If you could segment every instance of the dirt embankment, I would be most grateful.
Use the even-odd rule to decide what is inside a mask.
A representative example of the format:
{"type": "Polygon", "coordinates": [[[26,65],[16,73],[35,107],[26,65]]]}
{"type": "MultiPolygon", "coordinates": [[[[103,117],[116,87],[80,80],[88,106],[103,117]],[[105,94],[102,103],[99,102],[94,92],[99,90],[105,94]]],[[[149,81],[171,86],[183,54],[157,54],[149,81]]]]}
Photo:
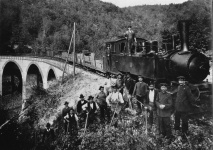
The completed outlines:
{"type": "Polygon", "coordinates": [[[84,94],[86,100],[90,94],[91,95],[95,96],[99,91],[99,86],[104,85],[106,80],[106,78],[96,75],[95,74],[80,70],[77,73],[76,77],[73,79],[72,77],[68,80],[62,85],[60,86],[56,86],[49,90],[51,91],[55,90],[56,92],[61,91],[63,93],[59,99],[60,102],[57,108],[58,109],[53,110],[50,112],[46,112],[43,118],[40,119],[39,123],[41,126],[45,126],[47,122],[53,123],[53,121],[58,117],[56,116],[60,115],[62,110],[64,106],[64,102],[67,101],[69,102],[69,106],[75,108],[77,103],[79,99],[80,94],[84,94]]]}

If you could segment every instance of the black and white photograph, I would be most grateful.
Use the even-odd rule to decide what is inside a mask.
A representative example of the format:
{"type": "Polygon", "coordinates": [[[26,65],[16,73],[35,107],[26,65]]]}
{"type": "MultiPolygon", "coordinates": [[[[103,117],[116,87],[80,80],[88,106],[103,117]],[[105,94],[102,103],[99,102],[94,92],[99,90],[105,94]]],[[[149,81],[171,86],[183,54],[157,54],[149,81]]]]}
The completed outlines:
{"type": "Polygon", "coordinates": [[[0,150],[7,150],[213,150],[213,89],[212,85],[213,79],[213,0],[0,0],[0,150]]]}

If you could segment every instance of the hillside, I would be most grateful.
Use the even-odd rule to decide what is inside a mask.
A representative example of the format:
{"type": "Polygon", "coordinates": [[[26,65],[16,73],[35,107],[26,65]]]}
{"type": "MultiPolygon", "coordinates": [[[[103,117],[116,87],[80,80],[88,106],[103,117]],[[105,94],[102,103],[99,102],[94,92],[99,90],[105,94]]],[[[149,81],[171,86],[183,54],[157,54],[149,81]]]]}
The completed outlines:
{"type": "Polygon", "coordinates": [[[210,25],[211,17],[210,0],[195,0],[186,2],[182,4],[158,5],[148,5],[123,8],[119,8],[111,3],[107,3],[97,0],[67,0],[63,1],[59,0],[29,0],[1,0],[1,18],[0,22],[1,28],[0,48],[2,53],[12,50],[7,47],[13,48],[14,45],[19,45],[19,47],[16,51],[21,53],[25,52],[24,45],[30,45],[32,48],[32,52],[36,54],[42,53],[46,53],[46,51],[54,51],[55,55],[60,50],[64,51],[68,49],[70,39],[73,28],[73,24],[75,21],[77,30],[76,34],[76,49],[79,51],[86,49],[96,52],[97,56],[101,55],[105,46],[105,42],[116,38],[123,35],[128,25],[132,25],[138,36],[150,40],[155,40],[162,41],[162,36],[166,36],[170,34],[177,34],[177,21],[183,19],[191,19],[190,38],[190,45],[192,49],[206,50],[210,50],[210,34],[211,36],[210,25]]]}

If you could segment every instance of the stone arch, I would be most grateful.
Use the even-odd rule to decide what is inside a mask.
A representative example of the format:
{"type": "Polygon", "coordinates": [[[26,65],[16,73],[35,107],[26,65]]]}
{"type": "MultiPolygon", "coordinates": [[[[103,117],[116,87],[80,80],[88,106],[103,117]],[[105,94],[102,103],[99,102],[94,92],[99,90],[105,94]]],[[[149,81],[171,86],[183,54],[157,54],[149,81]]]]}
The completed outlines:
{"type": "Polygon", "coordinates": [[[10,60],[6,61],[2,67],[2,70],[4,70],[5,66],[10,62],[12,62],[16,64],[22,74],[23,72],[23,71],[20,65],[19,66],[19,62],[18,64],[15,60],[10,60]]]}
{"type": "MultiPolygon", "coordinates": [[[[38,70],[38,72],[41,76],[42,85],[43,84],[46,82],[42,71],[39,65],[35,62],[32,62],[27,66],[26,71],[26,77],[25,81],[27,81],[27,79],[30,67],[33,66],[35,66],[38,70]]],[[[38,77],[38,76],[37,75],[37,77],[38,77]]]]}
{"type": "MultiPolygon", "coordinates": [[[[3,94],[3,89],[4,89],[3,85],[7,87],[10,87],[11,87],[12,91],[12,92],[17,91],[22,92],[23,90],[23,71],[21,67],[17,62],[12,60],[9,60],[5,62],[2,67],[2,72],[1,77],[2,83],[1,81],[2,87],[1,91],[2,93],[0,94],[3,94]],[[8,76],[9,78],[4,81],[6,82],[2,81],[4,80],[4,76],[8,76]],[[17,69],[19,71],[14,71],[13,69],[17,69]],[[10,68],[7,68],[8,67],[10,68]],[[14,67],[16,68],[13,68],[14,67]]],[[[9,88],[5,88],[7,89],[9,88]]]]}
{"type": "Polygon", "coordinates": [[[47,73],[47,81],[51,80],[50,79],[50,76],[51,72],[51,70],[53,74],[55,79],[57,79],[56,73],[54,68],[50,66],[47,73]]]}
{"type": "Polygon", "coordinates": [[[44,76],[42,71],[39,65],[35,62],[31,62],[27,67],[26,69],[26,73],[28,73],[28,71],[31,65],[35,65],[38,69],[40,74],[41,74],[42,80],[43,83],[44,81],[44,76]]]}

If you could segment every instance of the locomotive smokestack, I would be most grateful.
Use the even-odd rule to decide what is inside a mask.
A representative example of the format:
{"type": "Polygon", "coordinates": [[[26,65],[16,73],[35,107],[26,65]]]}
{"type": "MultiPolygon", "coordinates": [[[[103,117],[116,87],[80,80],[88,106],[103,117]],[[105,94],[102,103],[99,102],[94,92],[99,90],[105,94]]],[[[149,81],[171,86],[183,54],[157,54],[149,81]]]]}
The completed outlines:
{"type": "Polygon", "coordinates": [[[181,50],[184,51],[188,51],[189,49],[189,21],[183,20],[181,21],[179,21],[178,24],[179,31],[180,35],[181,45],[181,50]]]}

